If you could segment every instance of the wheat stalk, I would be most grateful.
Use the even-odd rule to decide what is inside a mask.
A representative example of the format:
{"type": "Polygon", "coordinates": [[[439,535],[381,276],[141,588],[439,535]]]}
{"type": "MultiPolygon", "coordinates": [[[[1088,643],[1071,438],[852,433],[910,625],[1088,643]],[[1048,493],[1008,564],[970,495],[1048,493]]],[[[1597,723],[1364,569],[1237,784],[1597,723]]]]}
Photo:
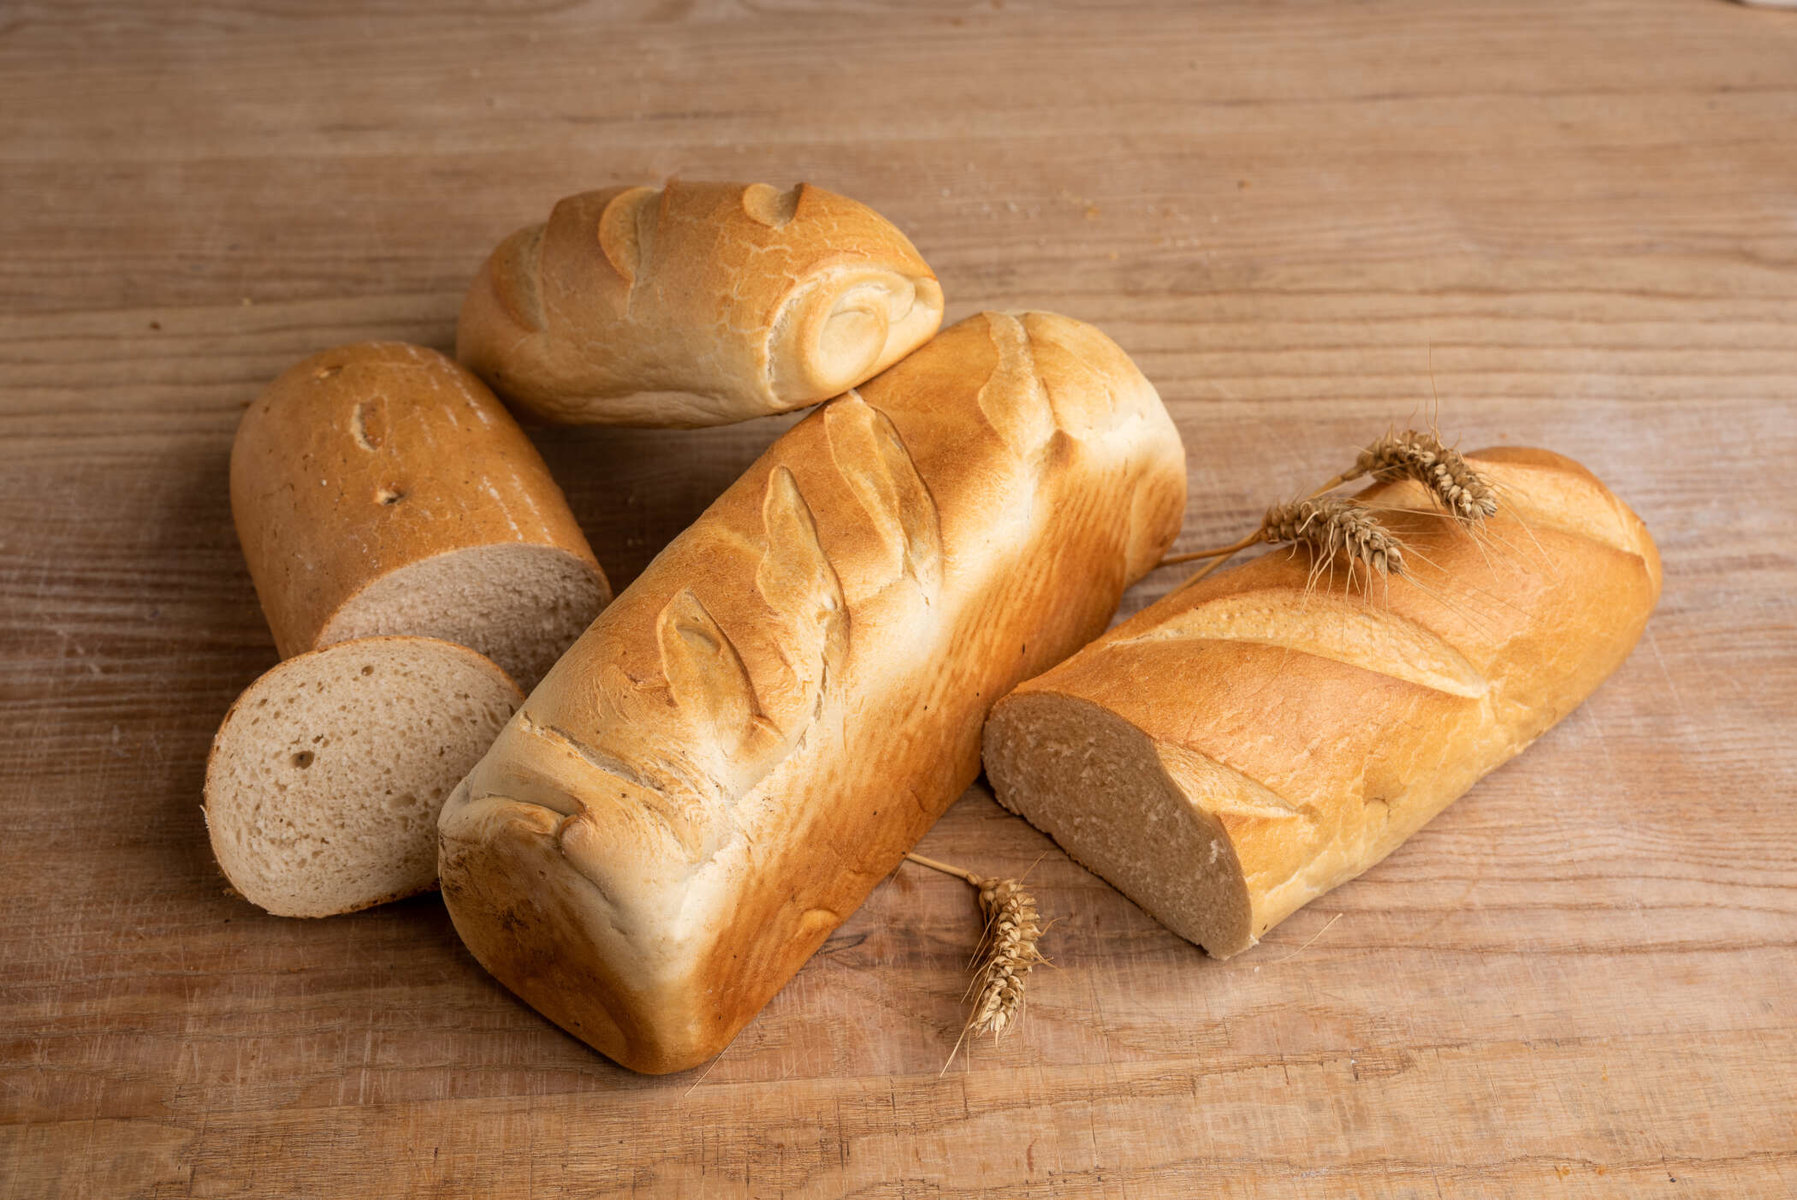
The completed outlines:
{"type": "Polygon", "coordinates": [[[1322,554],[1325,567],[1339,554],[1346,554],[1352,564],[1357,561],[1379,577],[1404,573],[1402,542],[1377,518],[1374,511],[1354,500],[1337,498],[1312,499],[1306,498],[1269,507],[1262,524],[1260,540],[1271,542],[1294,542],[1307,544],[1322,554]]]}
{"type": "Polygon", "coordinates": [[[1043,931],[1035,898],[1013,879],[983,878],[978,883],[981,908],[986,917],[986,929],[981,946],[974,978],[978,986],[976,1000],[965,1030],[976,1036],[989,1033],[997,1040],[1019,1018],[1024,1000],[1024,978],[1036,964],[1047,961],[1038,948],[1043,931]]]}
{"type": "Polygon", "coordinates": [[[1381,575],[1403,573],[1402,544],[1361,505],[1356,515],[1345,508],[1355,501],[1317,499],[1326,493],[1365,475],[1384,482],[1409,477],[1423,484],[1447,513],[1471,526],[1498,512],[1497,494],[1490,484],[1459,452],[1443,444],[1435,434],[1410,430],[1385,434],[1359,452],[1354,466],[1311,491],[1304,499],[1271,508],[1259,528],[1235,543],[1204,550],[1163,557],[1157,567],[1207,559],[1213,560],[1186,581],[1185,587],[1205,577],[1238,553],[1260,542],[1305,541],[1324,551],[1326,565],[1340,549],[1381,575]],[[1304,513],[1301,506],[1315,502],[1316,507],[1304,513]],[[1283,536],[1274,536],[1280,530],[1291,531],[1283,536]]]}
{"type": "Polygon", "coordinates": [[[976,888],[986,924],[976,953],[971,992],[975,994],[973,1006],[949,1059],[950,1064],[964,1039],[988,1034],[997,1040],[1020,1019],[1025,997],[1024,979],[1034,966],[1048,961],[1038,947],[1044,931],[1036,901],[1018,880],[980,876],[964,869],[916,854],[907,854],[909,861],[963,879],[976,888]]]}
{"type": "Polygon", "coordinates": [[[1468,523],[1477,523],[1496,514],[1499,505],[1493,488],[1458,451],[1444,445],[1434,434],[1412,430],[1382,435],[1358,454],[1355,466],[1318,490],[1323,491],[1367,475],[1383,482],[1407,477],[1422,483],[1448,513],[1468,523]]]}
{"type": "Polygon", "coordinates": [[[1234,554],[1257,543],[1291,542],[1309,545],[1320,554],[1320,570],[1326,570],[1339,554],[1347,554],[1351,571],[1356,561],[1366,567],[1369,577],[1404,573],[1403,543],[1377,517],[1376,510],[1350,499],[1308,497],[1271,506],[1254,532],[1228,546],[1164,559],[1160,566],[1206,557],[1213,560],[1182,584],[1187,587],[1222,565],[1234,554]]]}

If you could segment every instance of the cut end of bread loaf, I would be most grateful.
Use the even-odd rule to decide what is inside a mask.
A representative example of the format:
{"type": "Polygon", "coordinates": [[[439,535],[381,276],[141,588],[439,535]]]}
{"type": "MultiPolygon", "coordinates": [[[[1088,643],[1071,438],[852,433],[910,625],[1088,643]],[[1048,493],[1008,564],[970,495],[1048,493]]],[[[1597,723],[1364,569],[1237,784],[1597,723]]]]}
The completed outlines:
{"type": "Polygon", "coordinates": [[[437,879],[437,816],[446,796],[481,756],[523,697],[514,683],[493,663],[463,646],[424,637],[380,637],[347,642],[286,660],[256,680],[231,707],[214,740],[205,781],[205,815],[215,856],[234,888],[247,899],[277,916],[316,917],[351,912],[429,889],[437,879]]]}
{"type": "Polygon", "coordinates": [[[1051,836],[1069,855],[1129,897],[1161,924],[1224,959],[1256,944],[1249,896],[1229,837],[1216,820],[1185,797],[1149,736],[1113,713],[1087,701],[1052,693],[1021,693],[1000,701],[986,724],[983,738],[985,771],[1000,803],[1051,836]]]}
{"type": "Polygon", "coordinates": [[[490,658],[528,692],[596,617],[609,599],[609,588],[593,564],[557,547],[527,544],[497,544],[452,551],[402,567],[374,580],[342,605],[319,634],[319,645],[330,645],[364,637],[403,634],[441,639],[467,646],[490,658]]]}

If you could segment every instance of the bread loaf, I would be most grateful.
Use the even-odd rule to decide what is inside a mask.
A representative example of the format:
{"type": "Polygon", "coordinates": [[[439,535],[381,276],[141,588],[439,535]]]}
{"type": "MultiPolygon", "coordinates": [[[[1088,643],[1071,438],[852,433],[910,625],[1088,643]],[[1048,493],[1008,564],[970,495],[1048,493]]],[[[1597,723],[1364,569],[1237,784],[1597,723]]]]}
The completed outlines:
{"type": "Polygon", "coordinates": [[[242,417],[231,455],[231,504],[239,539],[278,650],[284,657],[344,640],[376,634],[416,634],[460,642],[490,657],[527,689],[590,622],[610,596],[606,581],[559,489],[533,446],[487,388],[452,360],[425,348],[395,342],[344,346],[309,357],[277,378],[242,417]]]}
{"type": "Polygon", "coordinates": [[[523,697],[514,683],[491,661],[463,646],[424,637],[376,637],[345,642],[281,662],[250,685],[229,710],[214,740],[205,777],[205,816],[215,857],[236,891],[275,915],[317,917],[349,912],[426,890],[436,881],[436,817],[445,796],[477,760],[523,697]]]}
{"type": "Polygon", "coordinates": [[[926,341],[940,326],[944,298],[931,270],[901,232],[867,206],[804,183],[784,193],[764,184],[675,183],[660,188],[624,187],[573,195],[556,204],[547,223],[520,230],[504,241],[484,265],[465,299],[458,328],[458,356],[516,408],[546,422],[688,427],[722,424],[814,404],[858,385],[926,341]]]}
{"type": "Polygon", "coordinates": [[[447,803],[440,822],[443,893],[456,927],[481,964],[549,1018],[627,1067],[658,1074],[690,1067],[722,1049],[978,774],[979,725],[992,699],[1101,631],[1127,585],[1155,563],[1181,523],[1185,475],[1180,439],[1153,389],[1115,345],[1094,329],[1060,316],[977,315],[789,430],[624,592],[554,668],[447,803]]]}
{"type": "Polygon", "coordinates": [[[1405,573],[1360,593],[1339,566],[1314,580],[1308,554],[1281,550],[1176,591],[998,703],[984,733],[984,764],[998,798],[1175,932],[1223,958],[1243,950],[1300,906],[1376,864],[1480,778],[1562,719],[1623,661],[1641,634],[1661,587],[1658,553],[1639,519],[1577,463],[1544,451],[1505,448],[1468,456],[1498,491],[1500,510],[1479,538],[1430,509],[1429,496],[1413,481],[1376,484],[1362,497],[1403,511],[1381,514],[1408,546],[1405,573]]]}

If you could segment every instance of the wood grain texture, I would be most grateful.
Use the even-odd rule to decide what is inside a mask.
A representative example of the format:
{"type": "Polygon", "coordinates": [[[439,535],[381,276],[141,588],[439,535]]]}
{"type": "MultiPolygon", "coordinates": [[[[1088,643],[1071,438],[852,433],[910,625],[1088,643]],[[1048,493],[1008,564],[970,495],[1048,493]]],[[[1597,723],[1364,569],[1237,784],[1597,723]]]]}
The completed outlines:
{"type": "MultiPolygon", "coordinates": [[[[824,0],[250,4],[13,1],[0,15],[0,733],[0,1196],[896,1196],[1773,1196],[1797,1194],[1797,637],[1797,555],[1780,484],[1797,455],[1797,16],[1702,0],[1327,5],[824,0]],[[563,193],[667,175],[812,181],[867,201],[907,230],[944,281],[951,321],[982,307],[1049,306],[1106,328],[1163,390],[1190,451],[1189,547],[1233,538],[1272,500],[1332,473],[1367,436],[1432,410],[1463,444],[1543,444],[1583,460],[1644,515],[1665,553],[1666,594],[1638,653],[1592,701],[1377,868],[1292,918],[1255,952],[1218,964],[1164,931],[974,789],[925,840],[924,851],[990,872],[1027,870],[1054,925],[1021,1033],[941,1066],[954,1037],[977,910],[963,884],[906,867],[870,899],[708,1073],[656,1080],[627,1075],[539,1020],[473,966],[434,898],[322,923],[270,919],[223,893],[198,813],[205,746],[232,697],[274,659],[228,520],[225,465],[236,416],[265,382],[307,352],[373,336],[448,347],[462,288],[495,240],[563,193]]],[[[700,432],[574,431],[537,436],[611,578],[622,586],[785,426],[782,420],[700,432]]],[[[1133,611],[1176,581],[1170,570],[1132,592],[1133,611]]]]}

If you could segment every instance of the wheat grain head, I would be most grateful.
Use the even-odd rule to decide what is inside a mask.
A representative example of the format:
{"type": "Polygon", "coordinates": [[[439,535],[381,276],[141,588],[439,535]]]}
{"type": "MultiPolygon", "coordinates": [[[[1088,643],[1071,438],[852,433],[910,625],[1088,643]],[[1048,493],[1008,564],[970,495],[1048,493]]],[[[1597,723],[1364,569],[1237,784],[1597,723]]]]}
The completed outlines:
{"type": "Polygon", "coordinates": [[[1476,523],[1496,514],[1499,507],[1495,490],[1458,451],[1446,446],[1432,433],[1409,430],[1383,435],[1360,452],[1353,470],[1341,476],[1342,482],[1367,475],[1384,482],[1407,477],[1422,483],[1447,512],[1465,522],[1476,523]]]}

